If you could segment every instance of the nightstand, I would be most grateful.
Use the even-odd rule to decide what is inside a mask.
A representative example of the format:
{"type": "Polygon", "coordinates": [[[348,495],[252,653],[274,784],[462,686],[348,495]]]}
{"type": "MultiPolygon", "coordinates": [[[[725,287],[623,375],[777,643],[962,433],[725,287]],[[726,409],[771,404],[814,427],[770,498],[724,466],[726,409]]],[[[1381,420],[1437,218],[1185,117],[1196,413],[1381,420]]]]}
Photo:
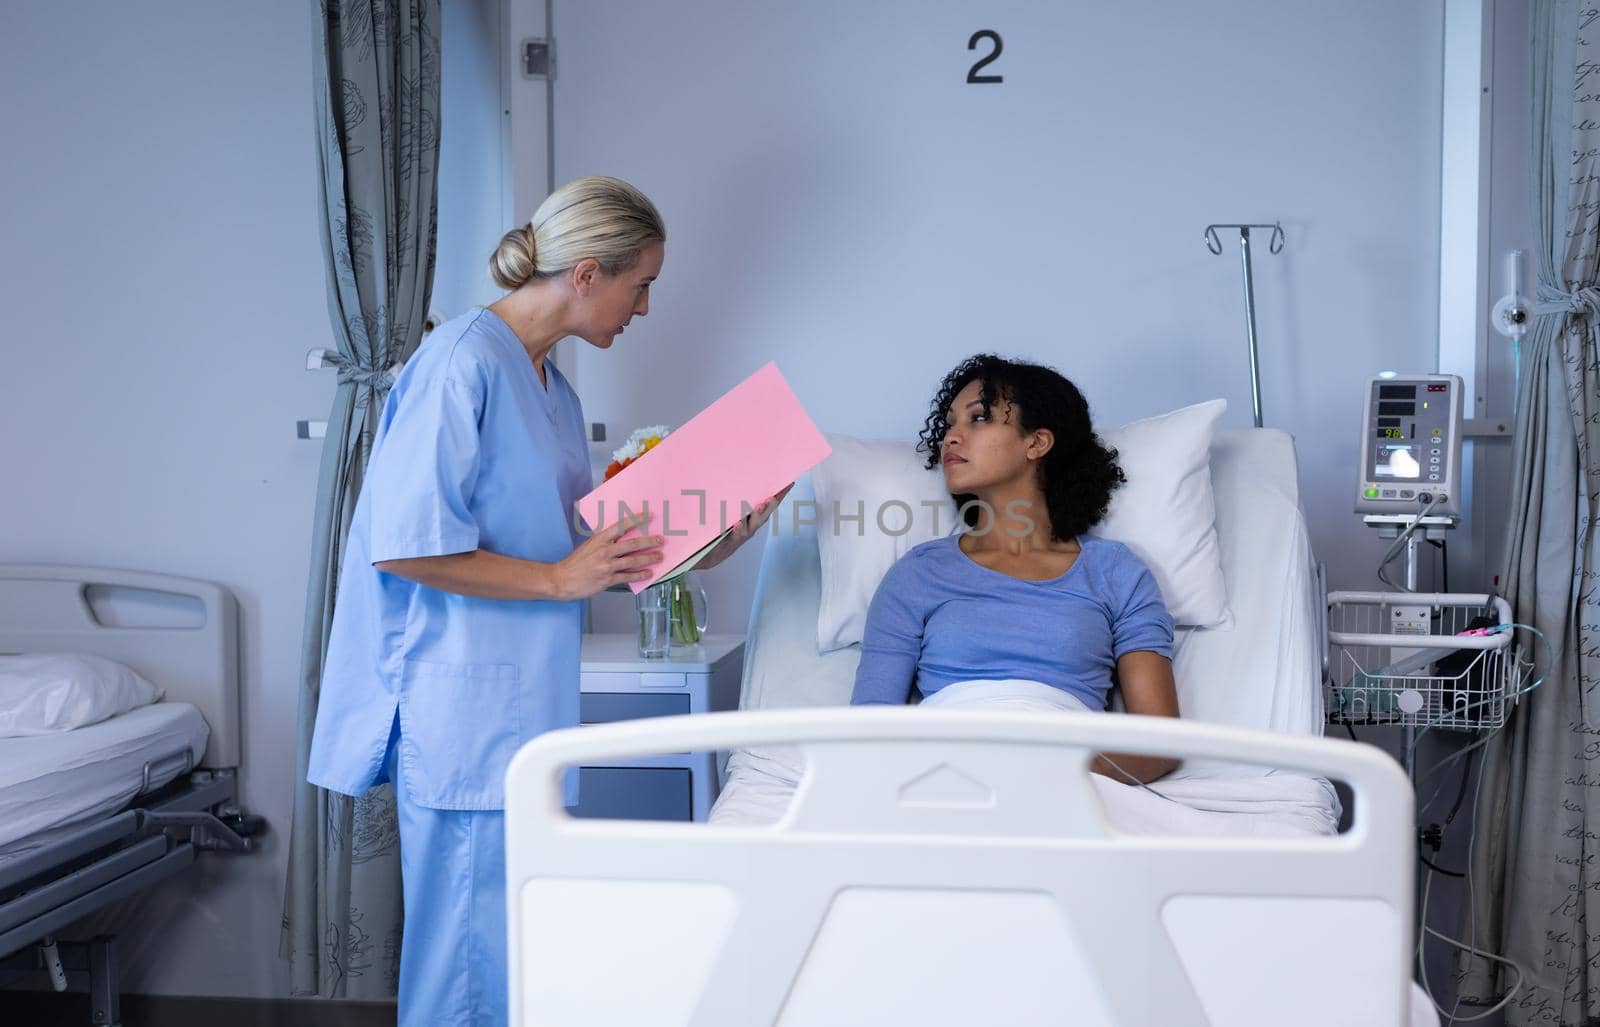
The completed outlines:
{"type": "MultiPolygon", "coordinates": [[[[673,648],[665,659],[643,659],[637,655],[637,638],[631,634],[585,634],[582,644],[580,723],[599,724],[635,719],[737,709],[739,699],[744,639],[734,635],[705,635],[697,646],[673,648]]],[[[720,753],[676,753],[580,767],[580,804],[570,811],[573,816],[657,820],[704,820],[719,791],[720,753]]]]}

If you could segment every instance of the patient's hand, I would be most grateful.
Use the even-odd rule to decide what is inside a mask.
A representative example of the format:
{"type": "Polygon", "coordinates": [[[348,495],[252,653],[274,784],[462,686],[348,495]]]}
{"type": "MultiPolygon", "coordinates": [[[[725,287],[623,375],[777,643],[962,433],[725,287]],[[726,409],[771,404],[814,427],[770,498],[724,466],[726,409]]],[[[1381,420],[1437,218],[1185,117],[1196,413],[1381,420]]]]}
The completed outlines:
{"type": "Polygon", "coordinates": [[[708,569],[721,563],[758,532],[782,500],[793,487],[792,483],[775,495],[765,500],[740,520],[723,540],[698,564],[697,569],[708,569]]]}
{"type": "Polygon", "coordinates": [[[1091,771],[1125,784],[1135,785],[1153,782],[1175,770],[1181,763],[1175,759],[1125,754],[1098,754],[1091,765],[1091,771]]]}
{"type": "MultiPolygon", "coordinates": [[[[1125,654],[1117,660],[1117,678],[1127,714],[1178,717],[1180,712],[1170,658],[1154,652],[1134,651],[1125,654]]],[[[1111,753],[1097,756],[1091,767],[1093,771],[1126,784],[1149,783],[1178,768],[1179,761],[1165,758],[1111,753]]]]}

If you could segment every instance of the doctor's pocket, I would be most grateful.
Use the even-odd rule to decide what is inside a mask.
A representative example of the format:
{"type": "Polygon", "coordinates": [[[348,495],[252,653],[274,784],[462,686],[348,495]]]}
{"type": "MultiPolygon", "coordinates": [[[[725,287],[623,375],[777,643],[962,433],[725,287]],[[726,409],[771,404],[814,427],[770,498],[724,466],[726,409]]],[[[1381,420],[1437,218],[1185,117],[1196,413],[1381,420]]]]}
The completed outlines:
{"type": "Polygon", "coordinates": [[[403,665],[399,702],[401,736],[399,753],[403,786],[418,805],[442,809],[482,810],[503,808],[503,775],[520,742],[519,671],[515,664],[464,664],[406,660],[403,665]]]}

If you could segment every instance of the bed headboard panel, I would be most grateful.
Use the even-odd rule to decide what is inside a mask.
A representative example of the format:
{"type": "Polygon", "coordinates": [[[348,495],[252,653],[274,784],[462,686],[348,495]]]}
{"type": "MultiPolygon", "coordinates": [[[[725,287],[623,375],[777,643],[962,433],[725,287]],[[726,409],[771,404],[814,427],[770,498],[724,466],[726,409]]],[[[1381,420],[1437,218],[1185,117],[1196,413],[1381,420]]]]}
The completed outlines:
{"type": "Polygon", "coordinates": [[[238,625],[237,604],[232,594],[221,585],[189,578],[108,568],[0,563],[0,653],[39,652],[79,652],[102,656],[126,664],[164,689],[167,700],[192,703],[202,711],[211,731],[203,766],[234,767],[240,764],[238,625]],[[156,607],[175,604],[200,610],[200,623],[175,615],[152,625],[120,625],[101,619],[91,601],[92,590],[146,594],[156,607]]]}

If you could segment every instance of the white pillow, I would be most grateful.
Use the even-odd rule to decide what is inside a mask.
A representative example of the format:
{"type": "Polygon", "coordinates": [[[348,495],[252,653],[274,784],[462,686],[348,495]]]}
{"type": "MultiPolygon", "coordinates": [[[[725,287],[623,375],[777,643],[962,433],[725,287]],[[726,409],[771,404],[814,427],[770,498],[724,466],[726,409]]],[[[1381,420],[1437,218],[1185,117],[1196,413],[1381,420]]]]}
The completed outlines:
{"type": "MultiPolygon", "coordinates": [[[[1221,627],[1231,623],[1215,525],[1215,505],[1209,466],[1210,442],[1227,401],[1218,399],[1116,428],[1096,430],[1104,441],[1116,449],[1128,482],[1115,492],[1106,518],[1091,532],[1126,544],[1149,566],[1177,625],[1221,627]]],[[[945,489],[942,470],[925,468],[925,456],[908,443],[829,436],[833,453],[811,472],[818,508],[816,515],[822,587],[817,626],[818,651],[828,652],[861,642],[870,599],[890,566],[916,544],[949,534],[956,524],[954,503],[945,489]]]]}
{"type": "Polygon", "coordinates": [[[125,665],[97,656],[78,654],[26,654],[0,657],[0,739],[56,733],[90,725],[162,699],[162,690],[125,665]]]}
{"type": "Polygon", "coordinates": [[[1176,625],[1219,628],[1231,625],[1216,526],[1216,508],[1208,456],[1217,423],[1228,406],[1225,400],[1217,399],[1098,432],[1105,444],[1116,449],[1127,483],[1113,493],[1106,517],[1091,532],[1125,544],[1151,569],[1176,625]]]}
{"type": "Polygon", "coordinates": [[[862,641],[868,604],[889,567],[915,545],[949,534],[956,526],[956,506],[945,486],[942,470],[925,468],[926,455],[917,451],[914,443],[858,439],[846,436],[827,435],[832,453],[810,472],[817,505],[816,518],[821,568],[821,594],[817,626],[818,652],[830,652],[862,641]]]}

